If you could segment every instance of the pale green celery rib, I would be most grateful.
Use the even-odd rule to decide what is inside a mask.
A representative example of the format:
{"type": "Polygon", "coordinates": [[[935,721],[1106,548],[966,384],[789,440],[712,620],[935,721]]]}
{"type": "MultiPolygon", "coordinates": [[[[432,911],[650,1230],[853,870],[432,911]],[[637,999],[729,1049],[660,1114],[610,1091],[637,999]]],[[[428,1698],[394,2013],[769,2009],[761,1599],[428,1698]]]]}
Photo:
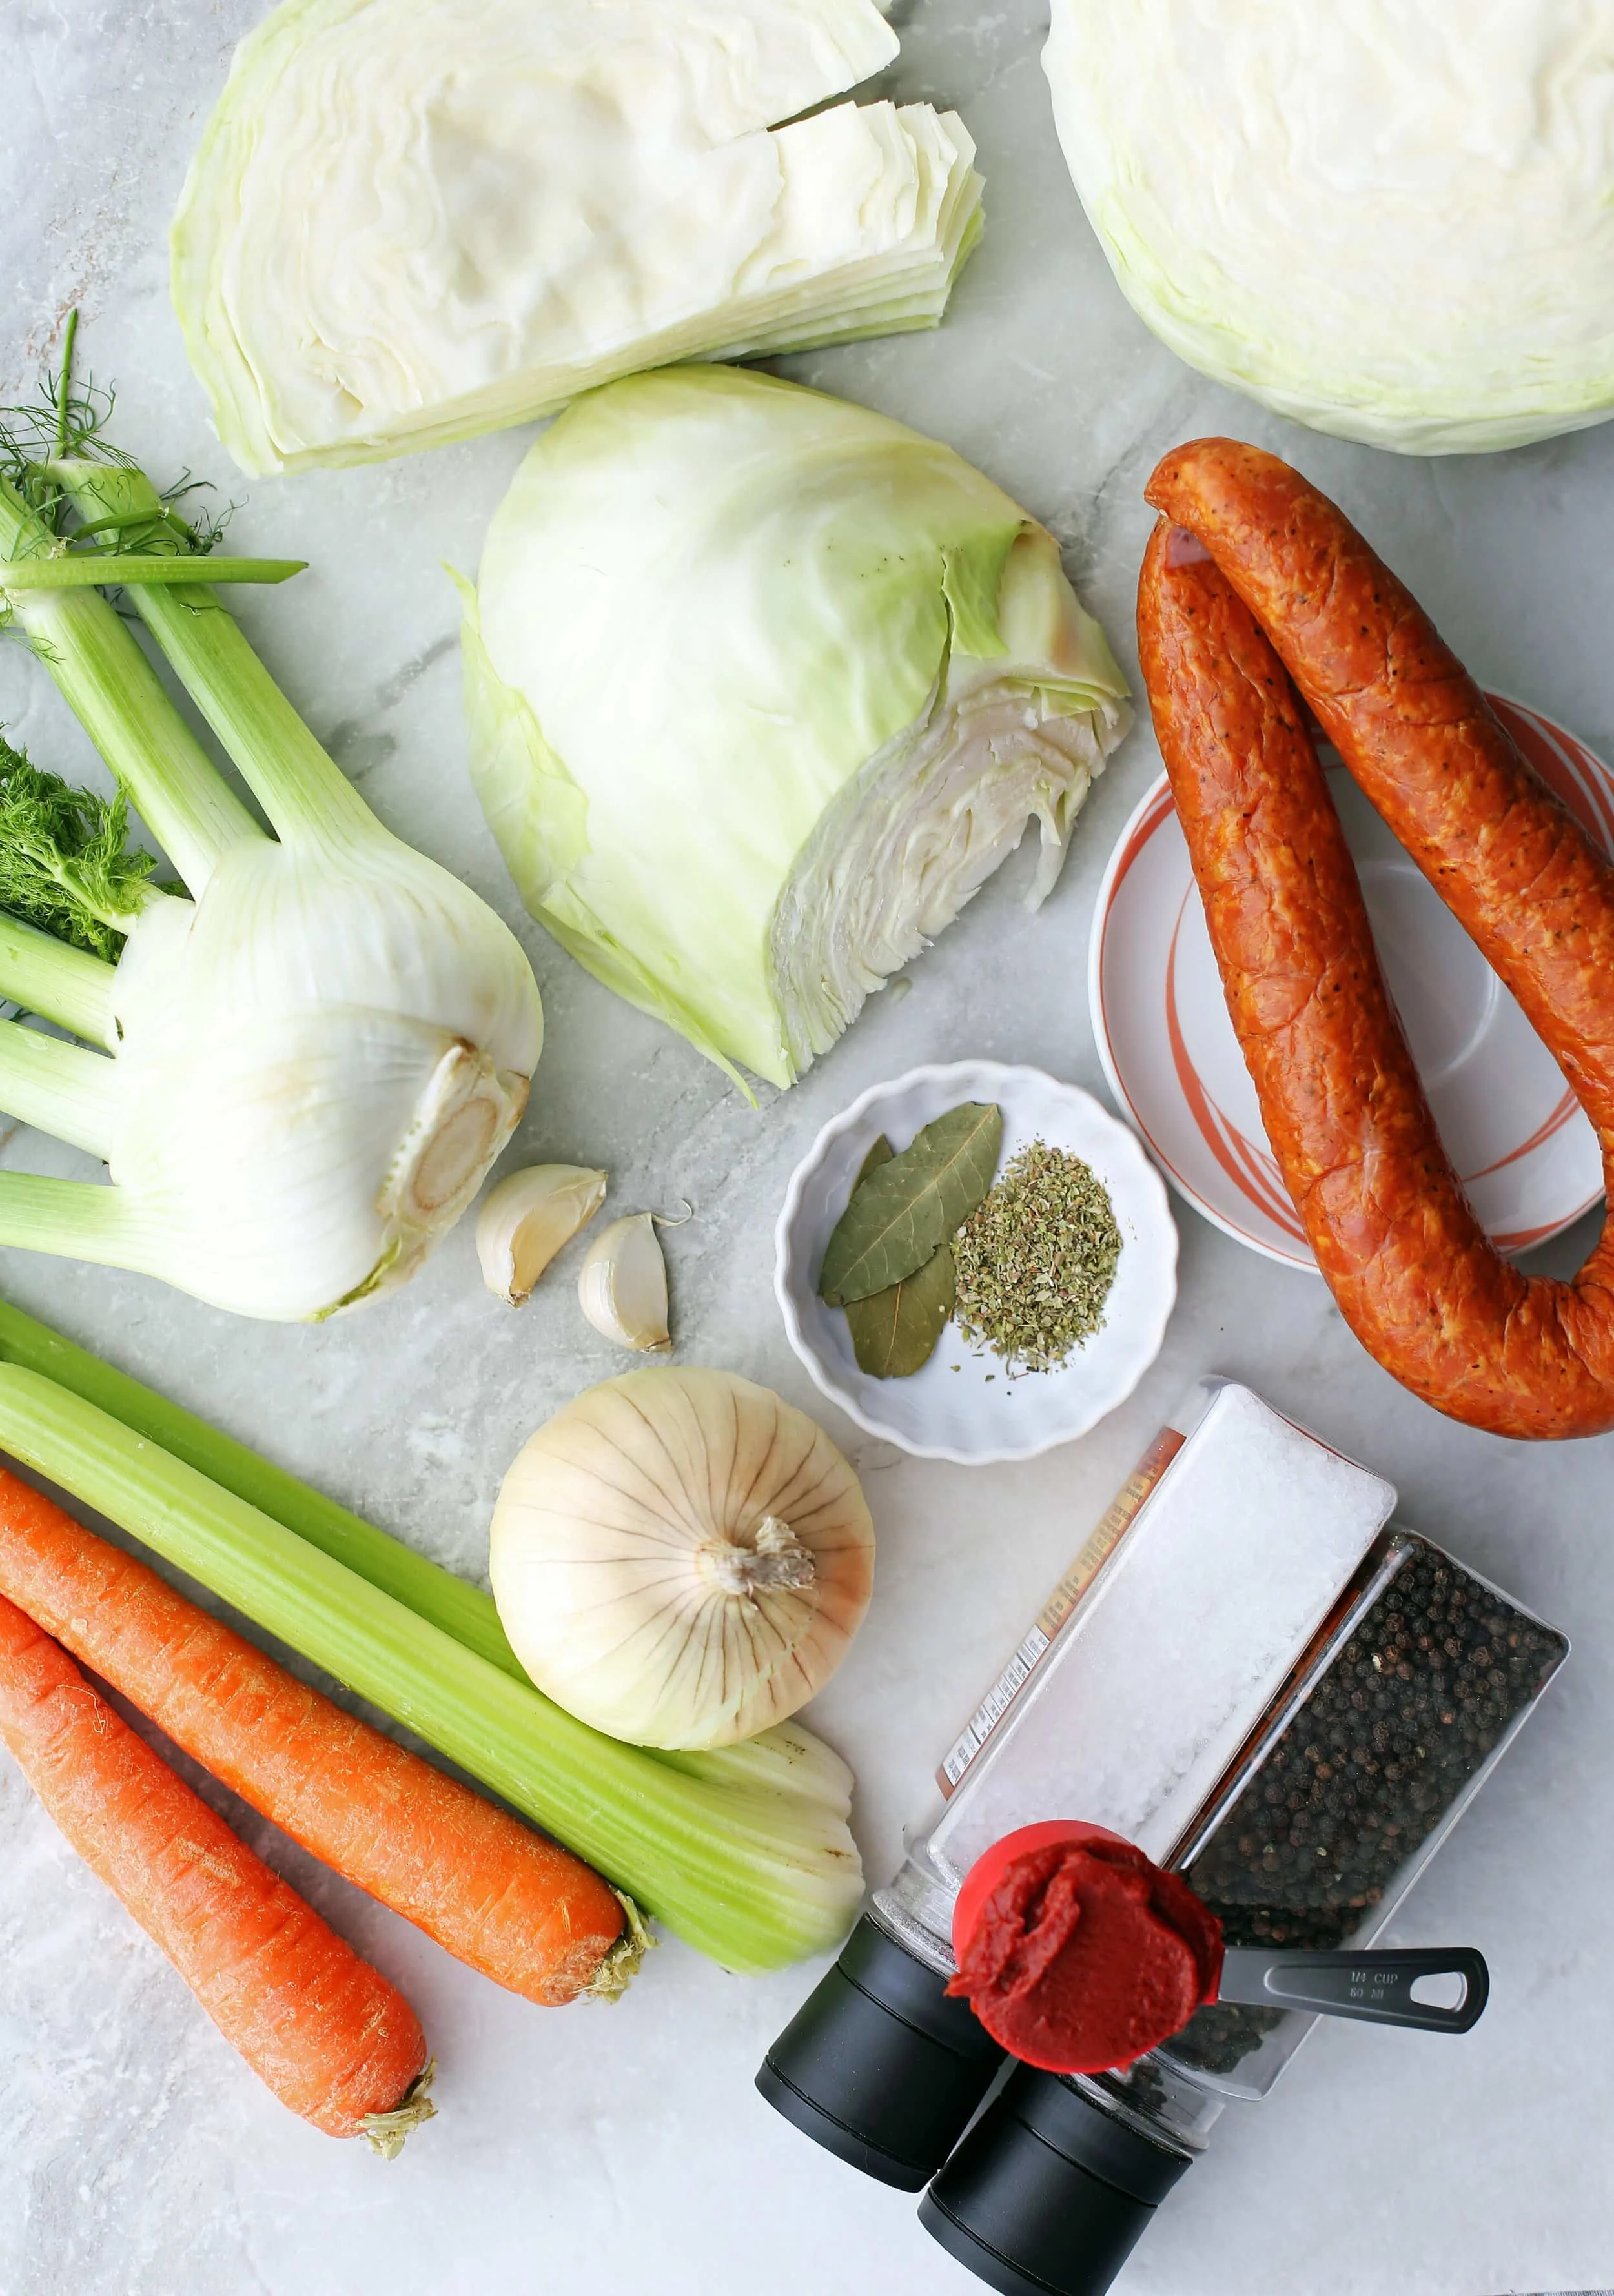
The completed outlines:
{"type": "Polygon", "coordinates": [[[115,1067],[104,1054],[86,1049],[12,1020],[0,1022],[0,1110],[13,1119],[64,1141],[105,1160],[111,1154],[115,1067]]]}
{"type": "Polygon", "coordinates": [[[307,561],[212,555],[205,560],[206,577],[199,570],[205,562],[193,557],[174,558],[112,552],[14,561],[0,584],[9,593],[147,585],[179,586],[204,582],[238,584],[278,584],[306,570],[307,561]]]}
{"type": "Polygon", "coordinates": [[[111,1003],[115,968],[92,955],[0,911],[0,996],[110,1051],[115,1049],[117,1038],[111,1003]]]}
{"type": "MultiPolygon", "coordinates": [[[[4,1300],[0,1300],[0,1358],[39,1374],[88,1402],[273,1519],[521,1684],[529,1681],[505,1635],[491,1596],[173,1402],[4,1300]]],[[[692,1753],[644,1750],[659,1764],[713,1783],[791,1794],[810,1802],[834,1803],[836,1792],[820,1775],[840,1767],[804,1726],[792,1721],[741,1744],[692,1753]]]]}
{"type": "Polygon", "coordinates": [[[0,1365],[0,1447],[104,1515],[422,1737],[583,1856],[689,1943],[733,1970],[760,1972],[831,1948],[844,1933],[861,1889],[856,1857],[792,1833],[778,1797],[725,1790],[668,1769],[644,1753],[594,1732],[260,1513],[53,1382],[9,1363],[0,1365]]]}
{"type": "Polygon", "coordinates": [[[339,1562],[520,1682],[528,1680],[505,1636],[490,1595],[385,1532],[200,1418],[9,1304],[0,1300],[0,1357],[45,1376],[110,1415],[339,1562]]]}
{"type": "Polygon", "coordinates": [[[0,1172],[0,1244],[141,1273],[153,1273],[153,1247],[158,1240],[120,1187],[5,1170],[0,1172]]]}
{"type": "MultiPolygon", "coordinates": [[[[10,597],[11,612],[25,629],[65,699],[193,895],[200,894],[226,849],[263,833],[225,785],[186,726],[131,634],[110,603],[95,591],[19,592],[10,597]]],[[[0,480],[0,562],[59,552],[55,537],[8,483],[0,480]]]]}
{"type": "MultiPolygon", "coordinates": [[[[129,590],[131,601],[211,729],[261,804],[278,834],[290,840],[301,832],[373,841],[384,833],[364,801],[274,683],[227,607],[203,580],[172,589],[142,585],[129,590]]],[[[50,465],[81,516],[96,522],[113,518],[139,531],[142,549],[200,565],[166,520],[165,505],[144,474],[121,466],[70,458],[50,465]]]]}

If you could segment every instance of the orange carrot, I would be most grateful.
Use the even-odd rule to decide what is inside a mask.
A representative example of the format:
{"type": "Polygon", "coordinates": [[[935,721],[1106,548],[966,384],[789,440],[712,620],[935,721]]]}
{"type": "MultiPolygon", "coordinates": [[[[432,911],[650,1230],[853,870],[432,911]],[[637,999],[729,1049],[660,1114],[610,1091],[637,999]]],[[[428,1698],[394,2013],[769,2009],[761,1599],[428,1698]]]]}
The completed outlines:
{"type": "Polygon", "coordinates": [[[618,1896],[586,1864],[300,1682],[242,1636],[184,1598],[144,1563],[91,1533],[20,1479],[0,1469],[0,1589],[250,1804],[341,1874],[415,1923],[456,1956],[530,2000],[547,2005],[620,1990],[639,1955],[638,1934],[618,1896]]]}
{"type": "Polygon", "coordinates": [[[410,2127],[433,2111],[425,2099],[427,2050],[420,2025],[408,2002],[248,1848],[94,1690],[69,1655],[20,1609],[0,1597],[0,1733],[42,1802],[72,1846],[172,1961],[221,2032],[282,2101],[328,2135],[366,2135],[378,2151],[395,2152],[410,2127]]]}

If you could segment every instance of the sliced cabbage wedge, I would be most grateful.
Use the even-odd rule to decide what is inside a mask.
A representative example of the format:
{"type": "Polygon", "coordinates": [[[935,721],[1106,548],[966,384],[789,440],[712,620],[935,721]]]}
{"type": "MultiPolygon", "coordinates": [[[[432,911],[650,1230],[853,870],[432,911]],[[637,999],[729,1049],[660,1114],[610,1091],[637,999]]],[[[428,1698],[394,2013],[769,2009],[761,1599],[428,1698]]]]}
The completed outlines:
{"type": "Polygon", "coordinates": [[[1101,630],[1075,597],[1051,535],[952,450],[863,408],[750,371],[692,365],[620,381],[578,401],[531,449],[491,524],[475,594],[465,586],[464,660],[472,779],[527,907],[595,976],[725,1065],[786,1086],[834,1042],[872,992],[946,926],[1036,820],[1042,839],[1033,905],[1057,878],[1074,817],[1129,720],[1125,683],[1101,630]]]}
{"type": "Polygon", "coordinates": [[[616,376],[671,362],[793,349],[937,323],[980,226],[981,183],[963,123],[925,104],[823,104],[891,62],[897,40],[870,0],[287,0],[243,43],[186,181],[171,240],[174,304],[223,442],[248,472],[372,461],[525,421],[616,376]]]}

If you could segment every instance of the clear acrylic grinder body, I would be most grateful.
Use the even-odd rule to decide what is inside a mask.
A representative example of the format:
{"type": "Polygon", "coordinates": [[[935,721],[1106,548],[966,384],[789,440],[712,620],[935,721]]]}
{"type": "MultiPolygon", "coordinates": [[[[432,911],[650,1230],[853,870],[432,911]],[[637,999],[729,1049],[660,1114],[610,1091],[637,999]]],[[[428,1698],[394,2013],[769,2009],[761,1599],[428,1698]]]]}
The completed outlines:
{"type": "MultiPolygon", "coordinates": [[[[1230,1945],[1350,1946],[1377,1935],[1473,1795],[1567,1652],[1564,1638],[1390,1517],[1395,1490],[1231,1382],[1200,1381],[1110,1508],[940,1767],[943,1805],[859,1923],[839,1964],[769,2052],[758,2083],[771,2103],[828,2148],[889,2182],[915,2191],[937,2172],[1005,2062],[962,2001],[946,2000],[954,1898],[977,1857],[1012,1830],[1051,1817],[1080,1818],[1111,1828],[1185,1875],[1221,1918],[1230,1945]]],[[[1124,2071],[1090,2079],[1017,2070],[925,2198],[927,2226],[993,2286],[1087,2295],[1106,2286],[1166,2191],[1200,2151],[1225,2099],[1264,2096],[1315,2020],[1303,2013],[1213,2005],[1170,2042],[1124,2071]]]]}

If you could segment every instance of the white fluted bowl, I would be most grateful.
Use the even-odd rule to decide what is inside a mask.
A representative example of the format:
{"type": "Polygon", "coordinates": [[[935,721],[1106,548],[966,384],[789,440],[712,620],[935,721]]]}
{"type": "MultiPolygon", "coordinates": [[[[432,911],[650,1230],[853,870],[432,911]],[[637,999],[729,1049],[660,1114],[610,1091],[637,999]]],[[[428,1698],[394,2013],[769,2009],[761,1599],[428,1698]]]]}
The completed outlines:
{"type": "Polygon", "coordinates": [[[1134,1134],[1089,1094],[1028,1067],[970,1062],[922,1067],[869,1090],[823,1128],[791,1177],[776,1229],[775,1290],[791,1341],[819,1389],[868,1432],[888,1439],[915,1456],[968,1464],[1025,1459],[1084,1434],[1129,1396],[1159,1350],[1175,1298],[1177,1239],[1165,1186],[1134,1134]],[[923,1126],[964,1101],[995,1102],[1004,1117],[1001,1170],[1017,1151],[1037,1138],[1086,1160],[1107,1188],[1124,1241],[1103,1326],[1058,1371],[1013,1378],[990,1350],[976,1354],[949,1323],[929,1364],[909,1377],[877,1380],[857,1367],[846,1316],[817,1297],[816,1280],[824,1250],[869,1147],[882,1132],[900,1152],[923,1126]]]}

